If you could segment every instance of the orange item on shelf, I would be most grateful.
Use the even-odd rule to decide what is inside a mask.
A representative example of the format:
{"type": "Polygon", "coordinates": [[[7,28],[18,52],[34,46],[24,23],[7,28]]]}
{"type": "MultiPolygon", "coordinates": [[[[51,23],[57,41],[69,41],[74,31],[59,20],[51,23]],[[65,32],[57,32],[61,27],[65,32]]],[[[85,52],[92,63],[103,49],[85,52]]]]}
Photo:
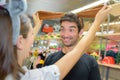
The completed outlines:
{"type": "Polygon", "coordinates": [[[53,27],[51,26],[47,26],[49,27],[43,27],[42,32],[46,33],[53,32],[53,27]]]}
{"type": "Polygon", "coordinates": [[[115,64],[115,59],[114,58],[110,56],[108,56],[104,57],[104,59],[102,61],[102,63],[107,64],[115,64]]]}

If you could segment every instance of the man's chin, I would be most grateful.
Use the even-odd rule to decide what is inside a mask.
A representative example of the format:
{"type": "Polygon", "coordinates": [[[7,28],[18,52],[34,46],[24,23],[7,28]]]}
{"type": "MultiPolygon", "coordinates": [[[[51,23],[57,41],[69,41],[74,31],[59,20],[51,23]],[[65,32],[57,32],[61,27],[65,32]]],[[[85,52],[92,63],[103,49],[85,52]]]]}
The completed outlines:
{"type": "Polygon", "coordinates": [[[73,46],[69,44],[64,44],[64,46],[69,47],[73,46]]]}

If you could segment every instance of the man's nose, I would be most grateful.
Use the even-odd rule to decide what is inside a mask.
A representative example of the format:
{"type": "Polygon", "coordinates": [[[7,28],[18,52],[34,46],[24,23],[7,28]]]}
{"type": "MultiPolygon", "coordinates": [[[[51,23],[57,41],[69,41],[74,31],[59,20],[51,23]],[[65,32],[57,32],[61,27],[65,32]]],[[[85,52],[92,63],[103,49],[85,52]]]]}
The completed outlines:
{"type": "Polygon", "coordinates": [[[68,37],[70,35],[69,31],[65,31],[61,34],[65,37],[68,37]]]}

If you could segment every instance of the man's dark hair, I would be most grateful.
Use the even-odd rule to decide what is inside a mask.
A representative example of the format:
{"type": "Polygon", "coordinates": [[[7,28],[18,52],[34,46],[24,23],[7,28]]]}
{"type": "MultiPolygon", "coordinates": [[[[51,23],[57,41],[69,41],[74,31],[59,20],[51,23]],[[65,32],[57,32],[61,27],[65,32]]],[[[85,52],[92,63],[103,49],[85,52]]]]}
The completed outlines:
{"type": "Polygon", "coordinates": [[[62,17],[61,17],[60,21],[60,25],[63,21],[75,22],[76,23],[78,28],[78,32],[80,32],[80,31],[83,27],[84,26],[83,23],[83,19],[82,18],[80,19],[76,14],[72,13],[67,13],[62,17]]]}

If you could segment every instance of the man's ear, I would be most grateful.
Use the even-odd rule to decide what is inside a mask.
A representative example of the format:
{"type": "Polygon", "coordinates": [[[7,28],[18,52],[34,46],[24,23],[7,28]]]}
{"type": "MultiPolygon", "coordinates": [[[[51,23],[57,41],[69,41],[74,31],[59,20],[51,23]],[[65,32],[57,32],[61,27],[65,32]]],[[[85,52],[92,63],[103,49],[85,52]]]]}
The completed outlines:
{"type": "Polygon", "coordinates": [[[17,44],[16,44],[18,49],[22,50],[24,47],[23,43],[24,45],[24,39],[22,35],[19,35],[18,39],[17,40],[17,44]]]}
{"type": "Polygon", "coordinates": [[[81,29],[79,33],[79,36],[81,36],[84,31],[84,29],[81,29]]]}

